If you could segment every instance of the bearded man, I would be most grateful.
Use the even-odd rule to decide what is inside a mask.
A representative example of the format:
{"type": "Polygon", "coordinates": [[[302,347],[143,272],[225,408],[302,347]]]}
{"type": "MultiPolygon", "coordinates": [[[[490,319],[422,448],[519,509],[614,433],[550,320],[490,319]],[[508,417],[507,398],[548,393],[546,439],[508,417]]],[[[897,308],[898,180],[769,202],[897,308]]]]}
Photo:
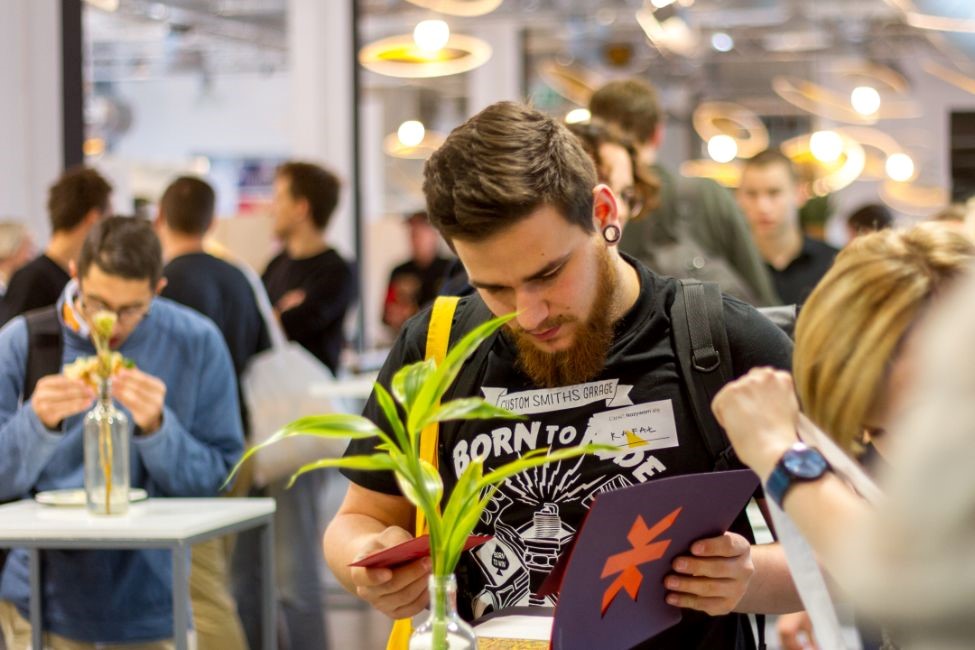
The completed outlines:
{"type": "MultiPolygon", "coordinates": [[[[620,452],[580,458],[517,477],[501,486],[474,532],[495,535],[491,541],[464,554],[458,566],[458,608],[468,620],[515,605],[552,606],[553,598],[536,596],[539,586],[582,523],[595,494],[664,477],[713,469],[677,367],[669,314],[678,286],[617,251],[621,230],[617,196],[598,180],[592,161],[575,137],[562,125],[523,104],[504,102],[492,105],[456,129],[426,164],[424,190],[430,220],[456,252],[477,292],[461,300],[454,318],[455,329],[476,313],[502,315],[516,310],[517,317],[465,366],[450,398],[479,394],[526,416],[525,421],[460,421],[441,425],[439,470],[448,493],[472,457],[485,458],[485,472],[539,447],[558,448],[588,442],[617,444],[612,432],[588,425],[599,415],[611,412],[633,427],[653,427],[667,438],[661,448],[622,447],[620,452]],[[665,407],[648,417],[648,402],[665,407]]],[[[742,534],[730,532],[694,543],[692,555],[678,557],[666,582],[669,603],[686,609],[682,621],[641,648],[755,648],[745,612],[788,612],[800,608],[779,546],[751,546],[742,534]]],[[[344,471],[352,483],[325,535],[325,553],[332,570],[345,587],[394,619],[413,616],[427,605],[428,559],[381,570],[348,567],[357,558],[410,539],[414,510],[389,473],[344,471]]],[[[791,349],[787,338],[748,305],[726,297],[724,315],[736,377],[755,365],[789,366],[791,349]]],[[[398,368],[423,358],[430,310],[408,321],[378,378],[387,386],[398,368]]],[[[371,453],[377,440],[352,441],[347,454],[371,453]]],[[[386,423],[373,397],[364,412],[377,423],[386,423]]]]}

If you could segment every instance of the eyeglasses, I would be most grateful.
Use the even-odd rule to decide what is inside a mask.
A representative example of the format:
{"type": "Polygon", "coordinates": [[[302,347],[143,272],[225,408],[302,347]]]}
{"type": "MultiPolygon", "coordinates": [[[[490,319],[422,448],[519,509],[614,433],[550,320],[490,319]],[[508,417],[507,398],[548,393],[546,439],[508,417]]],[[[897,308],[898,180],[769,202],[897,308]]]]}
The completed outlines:
{"type": "Polygon", "coordinates": [[[633,186],[627,186],[619,192],[620,199],[627,204],[630,218],[639,216],[643,210],[644,202],[642,194],[633,186]]]}
{"type": "Polygon", "coordinates": [[[151,303],[128,306],[117,309],[110,306],[97,299],[91,298],[87,298],[82,295],[78,297],[81,310],[87,321],[91,321],[95,314],[101,311],[108,311],[116,314],[118,323],[123,326],[131,326],[136,324],[148,315],[150,311],[151,303]]]}

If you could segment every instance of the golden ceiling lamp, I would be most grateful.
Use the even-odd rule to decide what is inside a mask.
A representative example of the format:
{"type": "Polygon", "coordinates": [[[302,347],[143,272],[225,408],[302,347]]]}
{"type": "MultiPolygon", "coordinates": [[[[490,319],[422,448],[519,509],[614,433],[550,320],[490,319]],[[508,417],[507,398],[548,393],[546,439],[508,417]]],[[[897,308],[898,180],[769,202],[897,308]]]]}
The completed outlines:
{"type": "Polygon", "coordinates": [[[427,20],[419,23],[412,34],[389,37],[365,46],[359,51],[359,61],[366,69],[383,75],[401,78],[431,78],[451,75],[469,71],[483,65],[490,58],[492,51],[489,45],[481,39],[466,35],[451,33],[446,23],[440,20],[427,20]]]}
{"type": "Polygon", "coordinates": [[[922,61],[922,69],[929,74],[958,88],[971,94],[975,94],[975,78],[929,60],[922,61]]]}
{"type": "Polygon", "coordinates": [[[504,0],[406,0],[410,3],[423,8],[432,10],[443,14],[466,17],[472,17],[484,15],[493,11],[501,5],[504,0]]]}
{"type": "Polygon", "coordinates": [[[918,9],[912,0],[887,0],[888,3],[903,12],[906,23],[913,27],[927,30],[957,32],[975,33],[975,18],[957,17],[926,13],[918,9]]]}
{"type": "Polygon", "coordinates": [[[899,212],[916,217],[928,217],[947,206],[950,201],[950,195],[947,189],[943,187],[900,182],[889,180],[882,184],[879,194],[882,201],[889,207],[899,212]]]}
{"type": "Polygon", "coordinates": [[[396,133],[389,134],[384,138],[383,145],[384,152],[389,156],[402,159],[425,160],[445,142],[445,135],[427,130],[420,121],[411,120],[401,123],[396,133]]]}
{"type": "Polygon", "coordinates": [[[891,68],[871,63],[851,63],[837,65],[833,71],[841,84],[850,88],[854,93],[844,93],[811,81],[788,75],[775,76],[772,81],[773,90],[784,100],[805,111],[826,119],[856,124],[870,125],[884,119],[910,119],[920,117],[920,109],[916,102],[905,98],[910,89],[905,78],[891,68]],[[869,93],[874,95],[875,109],[859,112],[858,93],[869,93]]]}
{"type": "Polygon", "coordinates": [[[799,136],[782,143],[781,148],[782,152],[793,161],[803,182],[807,183],[812,194],[820,196],[837,191],[851,184],[859,178],[864,168],[866,156],[863,147],[853,138],[836,131],[821,131],[816,133],[799,136]],[[820,151],[820,142],[825,142],[828,148],[836,147],[835,158],[831,155],[824,156],[820,151]]]}
{"type": "Polygon", "coordinates": [[[603,84],[601,76],[577,65],[563,65],[554,60],[549,60],[541,63],[538,68],[538,73],[541,79],[558,94],[569,101],[579,106],[588,106],[591,96],[603,84]]]}
{"type": "Polygon", "coordinates": [[[693,123],[695,130],[704,141],[709,142],[716,136],[725,135],[734,138],[737,145],[737,158],[750,158],[767,148],[769,144],[769,134],[764,124],[756,113],[740,105],[728,102],[706,102],[699,105],[693,113],[693,123]]]}
{"type": "Polygon", "coordinates": [[[891,156],[903,153],[903,149],[893,137],[886,133],[871,127],[852,126],[835,129],[840,135],[849,137],[856,141],[863,147],[865,155],[864,168],[859,180],[884,180],[887,176],[886,167],[891,156]]]}
{"type": "Polygon", "coordinates": [[[735,188],[739,185],[742,167],[739,162],[720,163],[713,160],[703,159],[697,159],[683,162],[679,170],[682,176],[689,177],[698,177],[709,178],[728,188],[735,188]]]}

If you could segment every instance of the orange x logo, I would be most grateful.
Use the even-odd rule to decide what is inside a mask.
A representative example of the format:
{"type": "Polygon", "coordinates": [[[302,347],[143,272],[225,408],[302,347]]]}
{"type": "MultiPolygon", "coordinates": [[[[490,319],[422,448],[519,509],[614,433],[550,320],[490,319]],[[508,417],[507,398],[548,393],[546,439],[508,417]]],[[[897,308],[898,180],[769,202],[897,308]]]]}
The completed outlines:
{"type": "Polygon", "coordinates": [[[627,536],[632,549],[610,556],[604,563],[601,579],[616,574],[620,574],[605,591],[602,600],[601,615],[604,616],[609,606],[621,590],[625,589],[632,599],[636,600],[643,577],[637,566],[660,559],[670,545],[671,540],[652,541],[672,526],[682,509],[678,507],[651,527],[647,527],[642,516],[638,515],[627,536]]]}

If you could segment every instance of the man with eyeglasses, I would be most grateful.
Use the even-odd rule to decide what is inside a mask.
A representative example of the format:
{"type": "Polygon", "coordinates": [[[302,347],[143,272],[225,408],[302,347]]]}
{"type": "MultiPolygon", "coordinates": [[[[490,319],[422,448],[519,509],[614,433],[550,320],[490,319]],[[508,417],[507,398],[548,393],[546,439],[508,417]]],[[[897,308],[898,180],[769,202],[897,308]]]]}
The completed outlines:
{"type": "MultiPolygon", "coordinates": [[[[130,465],[132,486],[144,488],[151,496],[184,497],[213,496],[244,448],[232,363],[224,341],[214,324],[191,310],[156,296],[164,285],[160,244],[148,221],[116,217],[98,223],[86,239],[69,282],[55,308],[16,318],[0,331],[0,499],[22,498],[38,491],[83,486],[83,419],[96,395],[85,383],[59,374],[62,365],[95,352],[88,335],[92,316],[101,309],[115,312],[119,318],[111,338],[112,347],[135,362],[134,368],[120,370],[112,381],[112,395],[133,423],[130,465]],[[42,318],[54,319],[60,350],[54,367],[34,382],[36,357],[51,345],[35,335],[42,318]]],[[[171,559],[163,550],[133,551],[45,551],[44,560],[46,648],[62,649],[115,648],[161,650],[172,648],[171,559]]],[[[30,640],[27,553],[22,550],[12,551],[0,579],[0,627],[8,647],[26,647],[30,640]]]]}

